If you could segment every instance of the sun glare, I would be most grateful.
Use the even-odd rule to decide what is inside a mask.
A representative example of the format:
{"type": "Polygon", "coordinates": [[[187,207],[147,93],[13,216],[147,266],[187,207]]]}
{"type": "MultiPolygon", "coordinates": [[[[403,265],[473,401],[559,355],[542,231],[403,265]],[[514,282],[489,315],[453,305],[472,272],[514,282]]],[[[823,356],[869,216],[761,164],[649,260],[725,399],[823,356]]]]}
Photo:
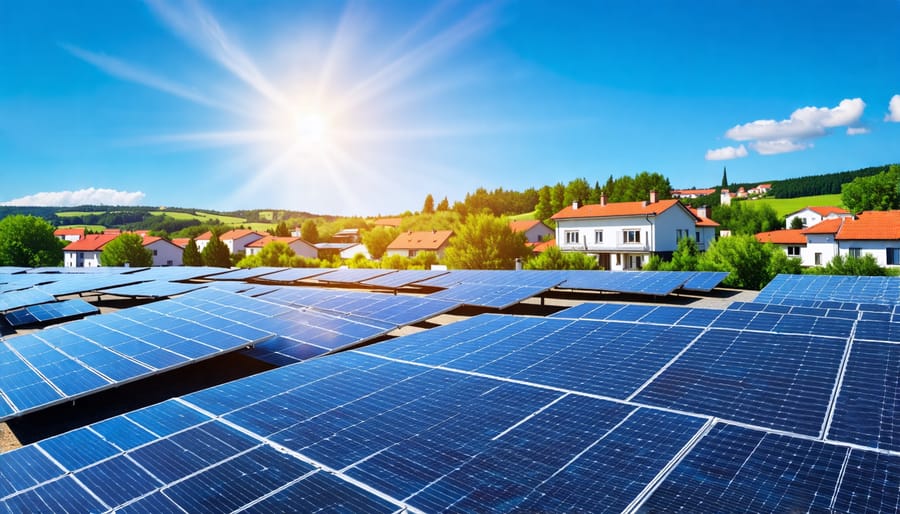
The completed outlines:
{"type": "Polygon", "coordinates": [[[330,124],[326,117],[316,113],[303,113],[295,116],[293,125],[295,143],[300,147],[318,147],[328,144],[330,124]]]}

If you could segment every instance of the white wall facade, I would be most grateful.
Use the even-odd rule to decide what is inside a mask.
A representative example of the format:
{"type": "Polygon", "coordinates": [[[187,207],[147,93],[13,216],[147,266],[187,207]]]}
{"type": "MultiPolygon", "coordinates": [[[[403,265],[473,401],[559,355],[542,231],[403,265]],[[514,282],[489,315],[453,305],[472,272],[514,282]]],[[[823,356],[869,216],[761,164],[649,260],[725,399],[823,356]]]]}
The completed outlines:
{"type": "Polygon", "coordinates": [[[64,251],[64,267],[100,267],[100,251],[64,251]]]}
{"type": "Polygon", "coordinates": [[[838,251],[841,256],[846,257],[858,252],[858,256],[870,255],[875,258],[879,266],[886,267],[893,267],[898,266],[897,253],[900,253],[900,241],[896,240],[842,240],[838,242],[838,251]],[[888,253],[893,251],[894,255],[891,264],[887,264],[889,260],[888,253]]]}
{"type": "Polygon", "coordinates": [[[183,249],[168,241],[164,240],[158,240],[143,247],[148,250],[153,254],[152,259],[152,266],[179,266],[183,265],[183,249]]]}
{"type": "Polygon", "coordinates": [[[554,234],[554,230],[549,227],[543,223],[539,223],[525,232],[526,240],[529,242],[541,242],[544,237],[554,234]]]}
{"type": "Polygon", "coordinates": [[[356,254],[362,254],[367,259],[372,259],[372,258],[367,248],[364,244],[356,244],[352,246],[345,249],[340,252],[341,259],[349,259],[353,258],[356,254]]]}
{"type": "Polygon", "coordinates": [[[715,237],[715,227],[697,227],[695,217],[677,205],[655,216],[631,216],[557,219],[556,242],[562,251],[579,251],[583,253],[599,255],[600,266],[610,270],[640,269],[654,252],[673,252],[677,247],[677,240],[682,237],[690,237],[698,241],[698,248],[704,251],[715,237]]]}
{"type": "Polygon", "coordinates": [[[834,234],[806,234],[807,241],[805,257],[802,262],[802,266],[824,266],[828,264],[838,252],[838,246],[835,241],[834,234]]]}

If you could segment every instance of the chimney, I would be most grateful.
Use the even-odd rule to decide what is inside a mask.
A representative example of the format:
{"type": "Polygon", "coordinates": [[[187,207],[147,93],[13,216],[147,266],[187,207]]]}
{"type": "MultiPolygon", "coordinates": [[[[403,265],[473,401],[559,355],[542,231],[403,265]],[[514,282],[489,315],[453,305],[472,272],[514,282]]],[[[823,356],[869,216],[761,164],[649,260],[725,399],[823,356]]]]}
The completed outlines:
{"type": "Polygon", "coordinates": [[[709,207],[706,205],[702,205],[697,208],[697,215],[703,218],[709,218],[709,207]]]}
{"type": "Polygon", "coordinates": [[[602,206],[606,206],[607,204],[607,196],[605,192],[606,191],[602,192],[601,191],[600,200],[600,205],[602,206]]]}
{"type": "Polygon", "coordinates": [[[649,191],[650,197],[649,203],[652,204],[656,203],[657,201],[657,192],[654,190],[649,191]]]}
{"type": "Polygon", "coordinates": [[[579,204],[577,200],[572,202],[572,209],[575,210],[576,210],[579,208],[579,204]]]}

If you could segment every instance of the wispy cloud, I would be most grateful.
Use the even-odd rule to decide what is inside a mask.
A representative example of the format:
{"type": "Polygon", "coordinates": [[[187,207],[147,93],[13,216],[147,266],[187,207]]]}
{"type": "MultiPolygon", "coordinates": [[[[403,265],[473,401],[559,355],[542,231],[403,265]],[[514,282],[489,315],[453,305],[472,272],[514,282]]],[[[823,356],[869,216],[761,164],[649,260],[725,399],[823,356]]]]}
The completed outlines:
{"type": "Polygon", "coordinates": [[[847,127],[847,135],[862,135],[867,134],[872,131],[867,127],[859,126],[861,127],[847,127]]]}
{"type": "Polygon", "coordinates": [[[45,206],[56,207],[86,205],[137,205],[146,195],[142,192],[131,192],[91,187],[75,191],[41,192],[0,203],[0,205],[11,206],[45,206]]]}
{"type": "Polygon", "coordinates": [[[203,94],[189,87],[163,77],[117,58],[89,51],[70,44],[63,43],[59,45],[74,56],[94,66],[109,75],[132,82],[201,104],[217,108],[232,110],[229,106],[215,101],[203,94]]]}
{"type": "Polygon", "coordinates": [[[813,140],[827,135],[830,129],[846,126],[848,135],[857,135],[867,133],[866,129],[861,126],[860,121],[866,105],[861,98],[843,99],[837,107],[805,107],[795,110],[788,119],[778,121],[770,119],[755,121],[733,127],[725,132],[725,137],[735,141],[748,142],[748,146],[759,154],[770,155],[804,150],[813,147],[813,140]]]}
{"type": "Polygon", "coordinates": [[[745,157],[749,154],[746,148],[743,144],[738,147],[728,146],[716,149],[708,150],[705,157],[706,160],[728,160],[745,157]]]}
{"type": "Polygon", "coordinates": [[[889,111],[884,120],[888,122],[900,122],[900,93],[892,97],[889,103],[889,111]]]}

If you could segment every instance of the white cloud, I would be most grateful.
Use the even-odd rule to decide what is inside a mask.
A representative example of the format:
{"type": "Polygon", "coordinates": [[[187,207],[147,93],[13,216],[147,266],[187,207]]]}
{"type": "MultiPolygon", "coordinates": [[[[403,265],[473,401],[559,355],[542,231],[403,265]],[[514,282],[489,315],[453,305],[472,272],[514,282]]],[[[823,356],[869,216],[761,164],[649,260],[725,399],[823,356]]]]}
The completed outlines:
{"type": "Polygon", "coordinates": [[[793,152],[807,149],[813,146],[810,142],[799,142],[789,139],[778,139],[780,140],[758,141],[750,143],[750,147],[758,153],[762,155],[772,155],[793,152]]]}
{"type": "Polygon", "coordinates": [[[705,158],[707,160],[727,160],[746,157],[748,154],[747,150],[743,144],[737,147],[728,146],[707,151],[705,158]]]}
{"type": "Polygon", "coordinates": [[[871,131],[869,128],[860,126],[861,127],[847,127],[847,135],[861,135],[870,133],[871,131]]]}
{"type": "Polygon", "coordinates": [[[779,121],[773,120],[758,120],[733,127],[724,133],[727,138],[737,141],[750,141],[749,146],[760,154],[769,155],[803,150],[813,146],[809,140],[827,135],[829,129],[839,127],[848,127],[847,133],[851,135],[864,134],[868,131],[858,125],[866,105],[861,98],[843,99],[837,107],[805,107],[795,110],[788,119],[779,121]]]}
{"type": "Polygon", "coordinates": [[[131,192],[108,189],[88,188],[75,191],[41,192],[0,203],[0,205],[11,206],[49,206],[54,207],[88,205],[137,205],[146,195],[142,192],[131,192]]]}
{"type": "Polygon", "coordinates": [[[900,122],[900,93],[892,97],[889,103],[889,113],[885,116],[884,121],[891,122],[900,122]]]}

